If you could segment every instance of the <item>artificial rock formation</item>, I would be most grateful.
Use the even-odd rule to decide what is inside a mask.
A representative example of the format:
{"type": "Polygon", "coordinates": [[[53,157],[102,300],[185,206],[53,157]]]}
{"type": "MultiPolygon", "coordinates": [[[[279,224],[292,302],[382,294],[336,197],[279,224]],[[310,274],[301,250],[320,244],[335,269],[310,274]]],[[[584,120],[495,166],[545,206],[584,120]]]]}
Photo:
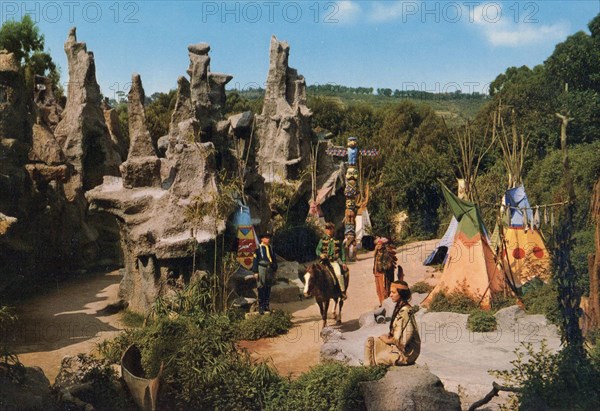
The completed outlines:
{"type": "Polygon", "coordinates": [[[68,198],[72,200],[85,191],[101,184],[103,175],[118,175],[119,157],[113,146],[101,106],[101,92],[95,76],[95,64],[93,52],[88,52],[85,43],[77,42],[76,29],[72,27],[64,47],[69,65],[69,80],[67,102],[62,118],[54,133],[57,140],[63,149],[68,161],[73,167],[73,173],[65,185],[65,190],[68,198]]]}
{"type": "Polygon", "coordinates": [[[299,178],[301,172],[307,169],[310,163],[310,140],[312,133],[310,120],[312,114],[306,105],[306,87],[304,77],[298,74],[297,70],[289,67],[288,62],[290,48],[286,42],[280,42],[273,36],[271,40],[270,53],[270,64],[262,113],[256,119],[255,132],[259,142],[258,157],[259,172],[267,182],[295,179],[299,178]]]}
{"type": "Polygon", "coordinates": [[[68,272],[92,267],[101,264],[111,265],[119,263],[118,228],[113,218],[107,215],[88,215],[88,204],[83,196],[83,190],[92,187],[104,173],[117,174],[120,160],[112,148],[101,108],[99,87],[96,81],[92,53],[87,53],[85,44],[77,43],[73,29],[65,45],[70,72],[67,107],[64,111],[53,93],[52,82],[38,75],[34,82],[35,88],[32,94],[26,92],[19,65],[12,54],[0,52],[0,194],[0,225],[4,231],[0,236],[0,270],[3,274],[0,284],[0,294],[19,293],[49,279],[63,276],[68,272]]]}
{"type": "MultiPolygon", "coordinates": [[[[147,129],[142,82],[139,75],[134,74],[128,100],[130,147],[127,159],[121,166],[122,178],[106,177],[102,185],[85,193],[94,209],[114,214],[118,218],[125,265],[125,274],[121,284],[120,297],[129,302],[130,309],[147,313],[157,297],[167,295],[190,280],[193,275],[193,256],[198,244],[209,242],[224,230],[225,222],[209,215],[200,215],[192,219],[189,214],[194,205],[212,201],[219,193],[217,184],[215,160],[215,145],[211,142],[199,143],[195,131],[203,129],[212,134],[212,126],[217,121],[208,117],[198,117],[197,113],[204,115],[214,109],[210,104],[207,69],[207,62],[203,65],[196,58],[197,49],[190,45],[192,82],[180,77],[177,104],[173,114],[165,157],[159,157],[152,143],[152,137],[147,129]]],[[[197,267],[204,268],[210,261],[199,257],[197,267]]]]}
{"type": "Polygon", "coordinates": [[[103,101],[101,106],[103,111],[105,122],[109,132],[113,146],[119,154],[121,161],[125,161],[127,159],[129,144],[128,138],[124,135],[119,122],[119,116],[116,110],[109,105],[106,97],[103,101]]]}

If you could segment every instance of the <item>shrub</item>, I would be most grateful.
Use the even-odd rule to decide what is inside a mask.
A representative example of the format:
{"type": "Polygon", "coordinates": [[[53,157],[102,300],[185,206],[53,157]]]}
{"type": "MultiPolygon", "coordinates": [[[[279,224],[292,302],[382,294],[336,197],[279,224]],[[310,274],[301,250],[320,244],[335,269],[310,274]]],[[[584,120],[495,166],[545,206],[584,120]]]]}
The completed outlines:
{"type": "Polygon", "coordinates": [[[469,292],[467,287],[464,285],[461,287],[456,289],[449,293],[447,289],[442,290],[434,295],[429,306],[429,311],[440,312],[453,312],[467,314],[479,307],[477,298],[469,292]]]}
{"type": "Polygon", "coordinates": [[[104,345],[98,350],[113,362],[129,344],[134,343],[139,347],[142,355],[142,367],[149,377],[156,376],[162,362],[164,366],[163,376],[165,409],[261,409],[265,395],[271,385],[281,383],[280,377],[266,365],[253,362],[247,353],[238,350],[236,346],[236,325],[230,316],[223,314],[207,314],[191,316],[181,315],[172,317],[160,316],[144,327],[124,332],[111,342],[104,345]]]}
{"type": "Polygon", "coordinates": [[[338,363],[326,363],[314,367],[308,372],[300,376],[297,380],[289,382],[284,386],[279,386],[280,391],[271,393],[271,397],[265,409],[270,410],[356,410],[365,409],[364,401],[358,388],[359,382],[376,380],[383,377],[387,369],[381,366],[375,367],[353,367],[338,363]]]}
{"type": "Polygon", "coordinates": [[[590,359],[592,363],[596,369],[600,370],[600,330],[593,330],[587,334],[586,339],[588,343],[588,352],[590,359]]]}
{"type": "Polygon", "coordinates": [[[588,255],[595,253],[595,231],[593,227],[589,227],[585,230],[580,231],[573,233],[573,238],[575,242],[571,252],[571,261],[577,274],[578,284],[581,288],[583,295],[589,295],[589,278],[588,255]]]}
{"type": "Polygon", "coordinates": [[[79,354],[78,357],[81,362],[81,370],[83,373],[81,383],[90,383],[84,388],[79,390],[77,397],[85,402],[93,405],[96,410],[101,411],[124,410],[133,410],[137,409],[131,398],[118,388],[118,378],[115,372],[106,362],[100,361],[84,354],[79,354]]]}
{"type": "Polygon", "coordinates": [[[488,332],[495,331],[497,326],[497,322],[495,317],[492,312],[477,309],[471,312],[468,318],[467,325],[468,329],[474,332],[488,332]]]}
{"type": "Polygon", "coordinates": [[[291,315],[281,310],[273,310],[270,315],[256,315],[243,320],[238,324],[238,328],[236,336],[238,340],[255,340],[267,337],[274,337],[278,335],[286,333],[292,326],[291,315]]]}
{"type": "Polygon", "coordinates": [[[414,293],[429,293],[434,287],[426,282],[424,281],[420,281],[416,283],[411,287],[411,292],[414,293]]]}
{"type": "Polygon", "coordinates": [[[590,410],[600,408],[600,396],[597,388],[600,383],[600,373],[594,368],[586,357],[567,348],[558,353],[552,353],[548,348],[546,342],[542,341],[540,351],[536,352],[531,344],[523,344],[525,351],[518,348],[514,351],[517,358],[510,363],[515,367],[507,371],[490,371],[491,374],[501,379],[506,385],[521,389],[516,395],[510,395],[518,404],[520,409],[590,410]]]}
{"type": "Polygon", "coordinates": [[[544,314],[549,321],[554,324],[559,324],[561,319],[559,304],[558,293],[555,287],[550,284],[544,284],[543,286],[531,289],[522,297],[522,301],[525,306],[525,309],[528,314],[544,314]]]}

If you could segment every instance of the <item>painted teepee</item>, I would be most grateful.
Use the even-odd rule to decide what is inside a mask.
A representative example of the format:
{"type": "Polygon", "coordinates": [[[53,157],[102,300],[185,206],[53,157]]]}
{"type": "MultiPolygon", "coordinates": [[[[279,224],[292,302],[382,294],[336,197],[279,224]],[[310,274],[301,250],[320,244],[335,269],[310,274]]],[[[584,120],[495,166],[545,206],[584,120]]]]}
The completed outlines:
{"type": "Polygon", "coordinates": [[[527,137],[517,132],[515,113],[511,113],[510,127],[506,126],[499,107],[494,121],[495,127],[498,131],[498,140],[502,151],[504,164],[508,174],[508,188],[504,195],[500,212],[502,226],[499,231],[498,253],[503,259],[504,267],[507,276],[511,277],[517,289],[535,278],[545,282],[549,280],[551,273],[551,259],[545,243],[541,228],[542,217],[539,212],[548,212],[545,206],[533,208],[530,204],[523,184],[522,171],[528,145],[527,137]]]}
{"type": "Polygon", "coordinates": [[[497,265],[495,256],[490,246],[490,241],[479,211],[475,204],[465,200],[461,200],[449,190],[446,186],[442,185],[444,196],[457,222],[457,227],[442,274],[436,286],[422,303],[426,308],[430,304],[435,295],[441,291],[448,293],[459,290],[468,294],[479,303],[482,308],[489,308],[494,294],[505,292],[508,287],[501,269],[497,265]]]}

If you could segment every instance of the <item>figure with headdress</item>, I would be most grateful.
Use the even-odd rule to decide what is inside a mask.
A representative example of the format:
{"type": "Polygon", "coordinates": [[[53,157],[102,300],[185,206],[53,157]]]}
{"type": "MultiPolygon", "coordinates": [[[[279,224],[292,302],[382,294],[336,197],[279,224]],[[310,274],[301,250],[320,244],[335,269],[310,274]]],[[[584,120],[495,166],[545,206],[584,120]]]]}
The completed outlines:
{"type": "Polygon", "coordinates": [[[409,302],[411,298],[411,293],[407,283],[403,281],[396,281],[391,284],[391,290],[390,297],[396,304],[392,315],[388,333],[377,337],[369,337],[365,344],[364,364],[372,366],[375,365],[407,365],[414,364],[420,353],[421,342],[413,310],[409,302]]]}
{"type": "Polygon", "coordinates": [[[392,242],[387,237],[381,237],[376,240],[373,271],[375,282],[376,291],[380,305],[390,294],[390,285],[394,280],[394,276],[397,263],[396,251],[392,242]]]}

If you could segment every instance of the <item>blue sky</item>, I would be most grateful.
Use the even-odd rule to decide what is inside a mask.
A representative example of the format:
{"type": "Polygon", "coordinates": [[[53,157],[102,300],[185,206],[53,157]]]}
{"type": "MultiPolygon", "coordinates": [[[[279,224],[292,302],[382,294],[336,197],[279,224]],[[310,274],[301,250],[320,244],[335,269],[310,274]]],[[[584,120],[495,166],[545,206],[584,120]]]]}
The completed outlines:
{"type": "Polygon", "coordinates": [[[63,46],[70,27],[77,26],[79,41],[84,41],[96,57],[97,77],[104,94],[112,98],[117,90],[127,91],[132,72],[140,73],[147,94],[175,88],[177,77],[185,74],[188,64],[187,45],[205,41],[211,45],[211,71],[232,74],[234,78],[227,87],[241,89],[264,84],[267,75],[271,34],[290,43],[290,65],[304,75],[308,84],[336,84],[405,90],[416,89],[435,92],[456,90],[485,92],[487,84],[508,67],[540,64],[551,54],[556,44],[575,32],[587,29],[587,23],[600,12],[600,0],[542,1],[289,1],[85,1],[69,0],[29,2],[1,0],[0,18],[4,21],[29,13],[37,22],[46,39],[46,46],[62,70],[62,81],[67,82],[67,66],[63,46]]]}

